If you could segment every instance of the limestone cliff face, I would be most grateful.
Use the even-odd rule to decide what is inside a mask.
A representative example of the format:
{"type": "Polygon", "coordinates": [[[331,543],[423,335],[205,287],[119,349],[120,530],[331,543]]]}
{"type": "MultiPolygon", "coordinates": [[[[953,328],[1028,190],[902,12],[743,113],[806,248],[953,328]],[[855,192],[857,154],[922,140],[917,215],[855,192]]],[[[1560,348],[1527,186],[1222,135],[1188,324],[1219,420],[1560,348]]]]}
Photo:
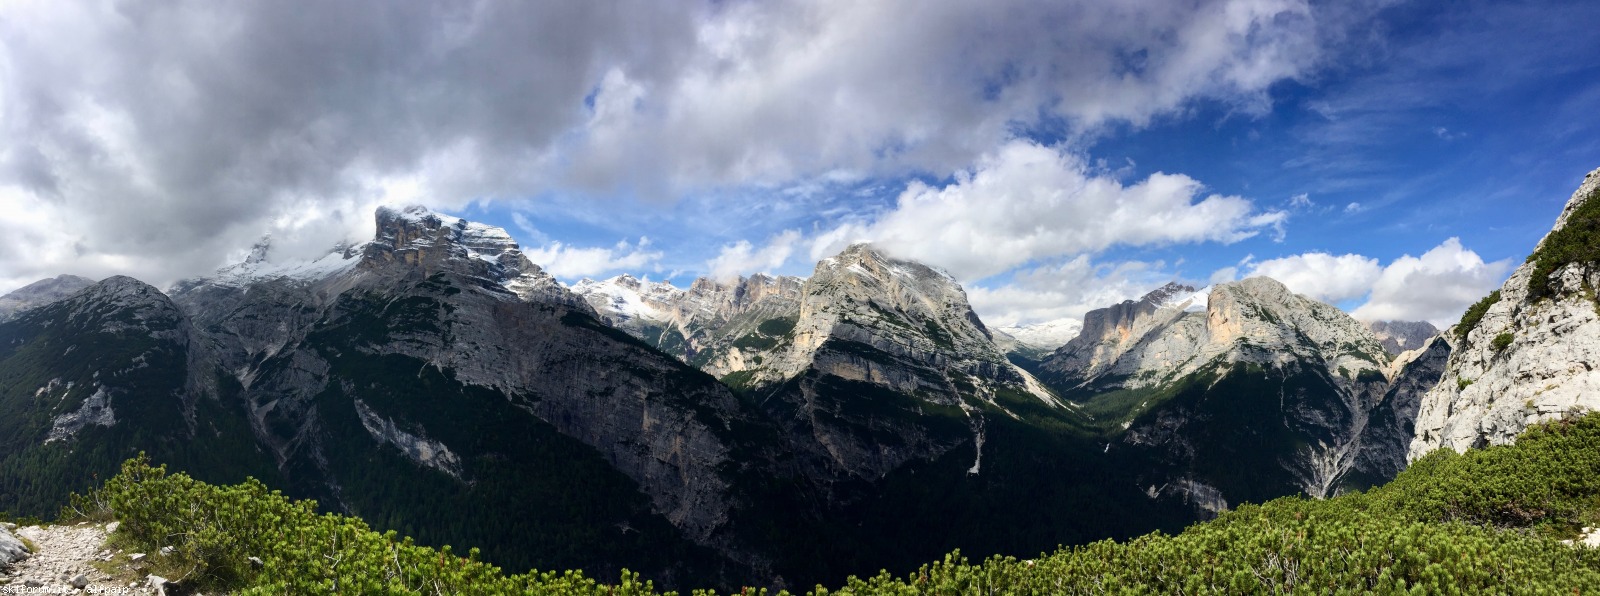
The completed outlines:
{"type": "Polygon", "coordinates": [[[739,407],[731,393],[714,381],[616,334],[595,320],[593,307],[532,264],[503,230],[414,208],[377,210],[375,239],[359,246],[339,248],[313,263],[273,264],[261,256],[207,279],[187,280],[174,289],[180,303],[193,312],[228,370],[240,381],[257,436],[285,469],[312,470],[333,482],[339,454],[330,452],[335,419],[358,423],[376,441],[419,463],[463,482],[470,481],[470,448],[451,444],[432,428],[441,422],[420,418],[404,406],[365,392],[346,371],[404,359],[424,371],[437,371],[463,386],[501,394],[530,424],[543,423],[596,449],[612,466],[639,484],[658,512],[697,542],[707,543],[728,518],[727,486],[718,469],[729,457],[718,416],[734,417],[739,407]]]}
{"type": "MultiPolygon", "coordinates": [[[[953,375],[974,379],[985,388],[995,384],[1026,388],[1031,377],[1009,363],[986,327],[972,311],[962,287],[948,274],[914,262],[895,259],[866,244],[859,244],[820,262],[803,287],[796,322],[783,343],[771,349],[762,364],[749,364],[737,370],[749,371],[756,379],[776,382],[792,378],[809,369],[850,379],[875,383],[905,393],[922,393],[953,404],[959,391],[952,387],[953,375]],[[860,345],[918,365],[922,370],[897,370],[897,366],[847,354],[850,345],[860,345]],[[817,355],[829,345],[838,347],[829,358],[817,355]]],[[[1049,394],[1040,392],[1040,399],[1049,399],[1049,394]]]]}
{"type": "MultiPolygon", "coordinates": [[[[1408,453],[1412,460],[1442,446],[1460,451],[1473,447],[1511,442],[1529,424],[1562,416],[1569,411],[1600,409],[1600,337],[1600,312],[1593,289],[1600,286],[1600,262],[1566,262],[1549,273],[1547,294],[1535,296],[1529,287],[1537,268],[1534,261],[1519,266],[1499,290],[1499,301],[1490,306],[1479,321],[1466,330],[1451,330],[1465,337],[1451,356],[1441,382],[1424,396],[1416,423],[1416,436],[1408,453]]],[[[1551,231],[1535,249],[1535,257],[1567,226],[1595,227],[1594,219],[1586,215],[1600,200],[1600,169],[1588,174],[1566,205],[1551,231]]]]}
{"type": "Polygon", "coordinates": [[[1294,294],[1274,279],[1259,277],[1218,285],[1201,294],[1184,295],[1188,288],[1168,286],[1135,303],[1131,301],[1087,314],[1083,333],[1042,363],[1059,385],[1093,391],[1155,387],[1220,364],[1246,363],[1279,367],[1296,361],[1308,361],[1353,382],[1364,374],[1379,377],[1389,359],[1378,341],[1368,329],[1335,307],[1294,294]]]}
{"type": "Polygon", "coordinates": [[[509,291],[525,301],[560,304],[592,313],[586,302],[569,291],[551,276],[527,259],[518,246],[503,229],[431,212],[425,208],[414,206],[403,210],[381,207],[376,212],[377,236],[363,247],[360,268],[377,272],[397,263],[411,267],[425,277],[438,272],[446,272],[482,281],[485,289],[509,291]]]}
{"type": "Polygon", "coordinates": [[[1369,421],[1360,438],[1360,447],[1354,467],[1356,473],[1366,475],[1371,483],[1375,484],[1394,477],[1407,466],[1410,445],[1415,435],[1415,423],[1424,395],[1443,380],[1452,348],[1450,335],[1437,334],[1424,340],[1419,347],[1399,354],[1390,364],[1386,372],[1391,381],[1381,401],[1372,411],[1369,421]]]}
{"type": "MultiPolygon", "coordinates": [[[[1191,313],[1203,311],[1208,292],[1196,293],[1193,287],[1170,283],[1135,301],[1130,300],[1086,313],[1081,332],[1045,359],[1042,368],[1050,373],[1059,386],[1076,386],[1109,372],[1123,357],[1141,350],[1140,344],[1161,335],[1158,331],[1180,322],[1191,313]]],[[[1171,333],[1163,342],[1177,341],[1184,347],[1199,341],[1199,329],[1195,327],[1197,320],[1187,324],[1180,333],[1171,333]]],[[[1167,349],[1164,345],[1153,350],[1155,356],[1160,359],[1167,349]]]]}
{"type": "Polygon", "coordinates": [[[1270,499],[1290,485],[1313,497],[1329,497],[1345,487],[1369,485],[1393,475],[1392,456],[1409,420],[1404,414],[1416,404],[1417,384],[1401,380],[1427,376],[1424,366],[1390,367],[1390,357],[1370,330],[1335,307],[1294,294],[1275,280],[1259,277],[1218,285],[1203,293],[1176,286],[1165,287],[1139,301],[1130,301],[1088,314],[1083,333],[1040,364],[1041,376],[1097,416],[1097,424],[1109,430],[1124,429],[1122,443],[1151,451],[1178,468],[1180,484],[1227,501],[1270,499]],[[1249,467],[1253,477],[1241,477],[1226,471],[1225,465],[1249,467]]]}

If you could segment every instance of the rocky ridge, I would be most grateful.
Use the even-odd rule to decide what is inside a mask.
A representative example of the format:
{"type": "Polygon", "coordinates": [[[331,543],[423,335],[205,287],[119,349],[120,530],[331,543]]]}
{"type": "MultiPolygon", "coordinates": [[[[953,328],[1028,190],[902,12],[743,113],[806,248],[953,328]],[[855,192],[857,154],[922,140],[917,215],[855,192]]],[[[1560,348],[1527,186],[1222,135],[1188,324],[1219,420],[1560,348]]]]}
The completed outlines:
{"type": "Polygon", "coordinates": [[[427,369],[443,371],[461,383],[504,394],[518,408],[599,450],[615,466],[641,485],[667,517],[697,539],[705,541],[728,515],[716,469],[728,449],[693,412],[661,402],[669,390],[706,408],[735,409],[731,395],[708,381],[695,389],[652,379],[681,374],[674,362],[660,362],[638,347],[609,339],[572,321],[588,320],[595,310],[528,260],[504,230],[410,207],[403,210],[380,208],[375,215],[377,232],[374,241],[329,253],[342,263],[339,267],[305,268],[321,276],[252,276],[223,310],[191,298],[198,289],[224,287],[233,283],[201,280],[180,287],[177,297],[209,323],[221,351],[244,356],[228,360],[245,367],[236,371],[252,414],[252,425],[283,467],[302,460],[319,469],[330,456],[324,449],[327,410],[317,400],[330,390],[346,396],[341,403],[374,439],[458,480],[468,481],[459,450],[428,431],[429,421],[401,415],[347,387],[351,381],[332,372],[349,356],[406,358],[427,369]],[[332,348],[326,339],[336,337],[355,351],[332,348]]]}
{"type": "Polygon", "coordinates": [[[1335,307],[1294,294],[1277,281],[1261,277],[1216,285],[1205,292],[1172,283],[1142,298],[1087,313],[1083,332],[1040,364],[1041,376],[1107,424],[1122,424],[1122,443],[1163,452],[1160,457],[1197,473],[1174,486],[1207,502],[1219,497],[1256,499],[1281,489],[1262,489],[1256,484],[1276,475],[1313,497],[1332,496],[1348,483],[1365,484],[1394,475],[1394,453],[1403,449],[1403,413],[1414,406],[1419,386],[1430,380],[1402,381],[1438,373],[1424,366],[1395,366],[1374,333],[1335,307]],[[1276,460],[1262,461],[1253,480],[1204,469],[1233,457],[1234,442],[1256,441],[1249,458],[1276,452],[1276,460]],[[1269,441],[1250,428],[1263,424],[1279,429],[1269,441]]]}
{"type": "Polygon", "coordinates": [[[1600,265],[1593,261],[1567,262],[1551,270],[1546,280],[1533,280],[1539,268],[1535,258],[1570,225],[1577,234],[1596,228],[1592,213],[1600,204],[1600,169],[1589,173],[1565,206],[1552,229],[1536,246],[1534,256],[1515,270],[1498,292],[1498,300],[1489,305],[1478,321],[1463,320],[1452,332],[1463,338],[1449,360],[1441,382],[1424,396],[1416,422],[1416,436],[1410,445],[1409,458],[1413,460],[1437,448],[1450,448],[1461,452],[1469,448],[1511,442],[1529,424],[1600,407],[1600,312],[1593,289],[1600,286],[1600,265]],[[1534,281],[1547,281],[1548,292],[1538,296],[1529,288],[1534,281]]]}

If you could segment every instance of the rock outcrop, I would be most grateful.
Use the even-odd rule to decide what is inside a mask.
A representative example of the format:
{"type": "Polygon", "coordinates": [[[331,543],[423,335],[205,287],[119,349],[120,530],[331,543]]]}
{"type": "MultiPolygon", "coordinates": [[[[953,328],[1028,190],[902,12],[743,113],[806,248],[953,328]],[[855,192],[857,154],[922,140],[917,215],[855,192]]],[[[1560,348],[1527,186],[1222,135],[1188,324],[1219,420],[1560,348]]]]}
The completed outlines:
{"type": "Polygon", "coordinates": [[[11,532],[16,527],[11,524],[2,524],[0,528],[0,569],[4,569],[27,558],[31,553],[24,543],[11,532]]]}
{"type": "Polygon", "coordinates": [[[1589,173],[1566,205],[1550,233],[1540,241],[1529,261],[1516,269],[1478,319],[1461,321],[1452,331],[1459,339],[1440,383],[1424,396],[1416,423],[1416,435],[1408,454],[1413,460],[1437,448],[1460,450],[1510,442],[1531,423],[1600,408],[1600,310],[1594,290],[1600,286],[1600,261],[1559,259],[1560,254],[1597,254],[1593,235],[1598,226],[1595,215],[1600,209],[1600,170],[1589,173]],[[1551,260],[1541,268],[1541,256],[1551,260]]]}

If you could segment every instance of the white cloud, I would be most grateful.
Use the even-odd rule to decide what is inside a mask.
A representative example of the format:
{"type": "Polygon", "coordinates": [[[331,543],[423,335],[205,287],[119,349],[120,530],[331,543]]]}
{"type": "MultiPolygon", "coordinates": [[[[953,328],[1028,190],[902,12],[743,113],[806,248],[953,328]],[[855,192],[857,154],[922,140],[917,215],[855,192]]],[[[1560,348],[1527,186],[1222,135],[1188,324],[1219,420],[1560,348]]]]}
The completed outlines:
{"type": "Polygon", "coordinates": [[[1426,320],[1441,328],[1455,323],[1468,306],[1501,286],[1512,266],[1510,259],[1485,263],[1478,254],[1463,247],[1457,238],[1452,237],[1419,257],[1403,256],[1387,266],[1374,285],[1368,302],[1354,311],[1353,315],[1362,320],[1426,320]]]}
{"type": "Polygon", "coordinates": [[[1242,270],[1249,276],[1262,275],[1283,282],[1291,291],[1330,303],[1367,298],[1351,315],[1362,320],[1424,320],[1442,328],[1454,323],[1467,306],[1499,287],[1512,267],[1510,260],[1485,263],[1477,253],[1462,246],[1458,238],[1452,237],[1418,257],[1405,255],[1382,267],[1377,259],[1356,254],[1334,255],[1318,252],[1295,255],[1219,270],[1213,277],[1213,282],[1230,281],[1242,270]]]}
{"type": "Polygon", "coordinates": [[[696,26],[697,47],[671,75],[617,66],[596,83],[588,122],[569,140],[573,178],[581,184],[686,187],[732,183],[780,184],[790,179],[865,172],[944,171],[963,166],[1023,128],[1046,120],[1067,123],[1076,135],[1110,123],[1145,124],[1156,116],[1183,111],[1196,97],[1217,100],[1242,113],[1260,113],[1268,107],[1271,84],[1307,73],[1322,57],[1317,10],[1302,0],[1207,0],[1196,3],[1099,3],[1084,0],[1042,4],[1025,0],[882,1],[816,0],[725,4],[696,26]]]}
{"type": "Polygon", "coordinates": [[[1301,193],[1292,196],[1289,202],[1290,207],[1296,209],[1310,209],[1314,204],[1307,193],[1301,193]]]}
{"type": "Polygon", "coordinates": [[[1291,291],[1326,302],[1335,303],[1364,296],[1368,293],[1383,271],[1377,259],[1351,254],[1335,256],[1327,253],[1315,252],[1262,261],[1250,267],[1250,276],[1267,276],[1284,283],[1291,291]]]}
{"type": "Polygon", "coordinates": [[[650,239],[642,237],[636,245],[623,241],[610,248],[599,247],[581,248],[569,246],[559,242],[554,242],[538,248],[525,251],[526,256],[533,262],[539,265],[552,275],[563,278],[591,277],[613,272],[635,272],[655,265],[663,256],[662,252],[648,250],[650,239]]]}
{"type": "Polygon", "coordinates": [[[1288,215],[1280,211],[1258,211],[1250,201],[1239,196],[1203,195],[1201,183],[1185,175],[1158,173],[1130,185],[1092,170],[1082,158],[1070,152],[1019,139],[980,159],[975,169],[956,173],[956,181],[940,189],[915,181],[900,195],[893,210],[870,221],[857,221],[838,226],[813,238],[811,256],[815,259],[836,252],[854,241],[872,241],[893,254],[944,267],[963,280],[977,280],[1032,262],[1095,253],[1116,246],[1150,246],[1205,242],[1233,243],[1255,235],[1266,229],[1280,230],[1288,215]]]}
{"type": "Polygon", "coordinates": [[[743,240],[723,247],[718,255],[708,262],[707,266],[713,278],[726,280],[747,273],[772,271],[781,267],[787,262],[801,238],[799,230],[787,230],[769,239],[763,248],[757,250],[750,242],[743,240]]]}
{"type": "MultiPolygon", "coordinates": [[[[817,180],[859,180],[970,168],[980,156],[1039,126],[1078,140],[1123,124],[1139,127],[1207,101],[1246,115],[1265,111],[1273,84],[1311,73],[1345,19],[1303,0],[1200,0],[1186,3],[1000,0],[854,2],[849,0],[671,3],[638,0],[556,3],[341,0],[302,5],[266,0],[214,4],[127,0],[115,3],[17,2],[0,4],[0,185],[55,206],[69,226],[71,256],[52,261],[59,270],[80,259],[94,268],[131,258],[127,271],[158,283],[220,265],[215,258],[251,243],[290,214],[306,246],[326,246],[371,225],[371,206],[404,196],[447,211],[475,202],[563,194],[671,198],[704,190],[789,187],[817,180]]],[[[1162,175],[1117,192],[1182,195],[1198,186],[1186,177],[1162,175]]],[[[0,278],[26,277],[39,266],[10,251],[0,255],[0,278]]],[[[1237,200],[1205,199],[1186,212],[1236,209],[1237,200]]],[[[1224,233],[1254,230],[1273,222],[1247,222],[1224,233]]]]}
{"type": "Polygon", "coordinates": [[[968,300],[987,326],[999,327],[1068,319],[1080,321],[1086,312],[1125,300],[1138,297],[1171,279],[1161,271],[1163,264],[1132,261],[1106,265],[1096,265],[1086,256],[1080,256],[1060,264],[1033,268],[1017,272],[1008,283],[994,287],[975,286],[967,288],[968,300]]]}
{"type": "Polygon", "coordinates": [[[1353,213],[1357,213],[1364,210],[1364,208],[1362,204],[1358,202],[1352,202],[1345,205],[1344,212],[1348,214],[1353,213]]]}

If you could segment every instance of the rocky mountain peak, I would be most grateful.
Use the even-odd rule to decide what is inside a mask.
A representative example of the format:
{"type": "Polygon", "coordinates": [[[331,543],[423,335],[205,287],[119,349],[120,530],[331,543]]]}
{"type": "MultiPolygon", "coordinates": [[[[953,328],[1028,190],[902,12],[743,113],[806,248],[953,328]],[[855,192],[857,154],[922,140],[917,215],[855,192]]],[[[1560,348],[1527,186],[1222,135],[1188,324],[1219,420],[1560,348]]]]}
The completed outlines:
{"type": "Polygon", "coordinates": [[[1374,334],[1336,307],[1294,294],[1280,282],[1263,276],[1213,286],[1208,293],[1195,293],[1187,286],[1170,284],[1137,301],[1128,301],[1086,313],[1083,331],[1049,358],[1044,366],[1058,382],[1070,386],[1091,385],[1099,389],[1148,386],[1188,375],[1218,360],[1278,366],[1296,360],[1314,361],[1355,376],[1364,371],[1381,372],[1389,359],[1374,334]]]}
{"type": "Polygon", "coordinates": [[[271,248],[271,236],[269,234],[264,236],[252,245],[246,259],[242,262],[247,265],[253,265],[266,262],[271,248]]]}
{"type": "Polygon", "coordinates": [[[1591,171],[1568,201],[1549,234],[1545,236],[1527,262],[1517,268],[1499,290],[1473,307],[1451,332],[1457,340],[1441,381],[1423,397],[1409,454],[1411,460],[1444,446],[1461,451],[1472,447],[1510,442],[1530,424],[1576,411],[1600,409],[1600,311],[1592,289],[1600,286],[1600,248],[1594,239],[1600,230],[1600,171],[1591,171]]]}
{"type": "Polygon", "coordinates": [[[14,317],[24,311],[58,301],[74,294],[94,284],[94,280],[72,275],[58,275],[60,276],[40,280],[17,289],[0,297],[0,322],[14,317]]]}
{"type": "Polygon", "coordinates": [[[991,333],[973,312],[963,289],[950,275],[921,263],[893,258],[869,244],[856,244],[817,264],[814,275],[798,288],[799,304],[796,322],[779,347],[765,353],[744,355],[728,366],[732,371],[749,370],[757,379],[769,382],[785,380],[809,370],[846,379],[876,383],[901,392],[940,396],[955,404],[956,397],[947,380],[935,384],[929,380],[954,375],[973,379],[980,387],[991,383],[1021,388],[1048,402],[1054,398],[1027,374],[1010,363],[995,343],[991,333]],[[887,361],[918,363],[933,370],[932,374],[913,374],[911,368],[887,361]]]}
{"type": "Polygon", "coordinates": [[[67,320],[108,333],[147,333],[161,337],[180,337],[180,331],[186,330],[186,317],[167,295],[156,288],[132,277],[118,275],[106,278],[57,303],[69,309],[67,320]]]}
{"type": "Polygon", "coordinates": [[[1182,300],[1196,293],[1196,287],[1172,281],[1144,295],[1139,302],[1159,306],[1165,305],[1174,300],[1182,300]]]}
{"type": "Polygon", "coordinates": [[[444,271],[484,280],[504,288],[521,300],[561,304],[589,311],[591,307],[522,254],[519,246],[503,228],[436,213],[422,206],[414,205],[399,209],[381,206],[375,211],[376,229],[375,239],[364,246],[360,267],[371,272],[399,263],[418,270],[425,276],[444,271]]]}

